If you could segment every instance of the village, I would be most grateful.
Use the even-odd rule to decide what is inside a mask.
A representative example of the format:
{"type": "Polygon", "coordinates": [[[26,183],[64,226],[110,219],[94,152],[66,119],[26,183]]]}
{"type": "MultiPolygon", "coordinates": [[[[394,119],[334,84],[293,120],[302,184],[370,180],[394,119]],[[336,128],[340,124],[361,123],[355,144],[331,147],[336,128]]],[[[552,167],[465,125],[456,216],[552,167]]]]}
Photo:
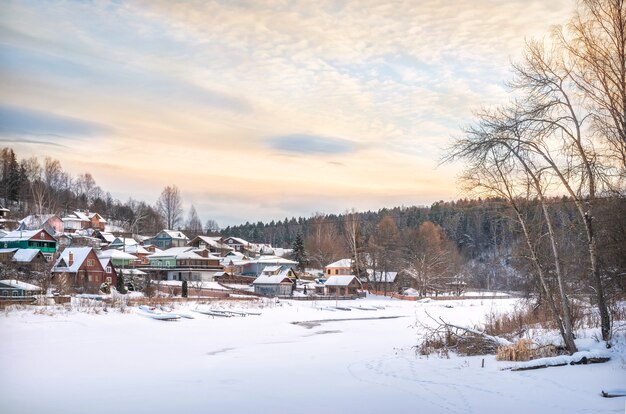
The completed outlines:
{"type": "MultiPolygon", "coordinates": [[[[354,275],[354,260],[346,258],[329,263],[322,269],[309,269],[293,259],[293,249],[272,246],[266,243],[252,243],[237,237],[198,235],[190,239],[180,230],[164,229],[152,237],[111,230],[107,220],[96,212],[78,210],[62,218],[54,214],[42,215],[31,215],[19,221],[1,220],[4,229],[0,230],[0,259],[3,275],[0,285],[0,303],[30,303],[43,296],[60,302],[69,300],[69,295],[108,295],[113,289],[120,293],[132,292],[148,297],[164,297],[227,298],[231,295],[239,296],[292,298],[301,300],[350,299],[364,297],[366,291],[380,292],[384,295],[403,294],[416,297],[412,279],[399,272],[383,272],[367,269],[365,278],[354,275]]],[[[465,289],[465,282],[449,283],[449,290],[432,292],[432,296],[447,295],[461,296],[465,289]]]]}

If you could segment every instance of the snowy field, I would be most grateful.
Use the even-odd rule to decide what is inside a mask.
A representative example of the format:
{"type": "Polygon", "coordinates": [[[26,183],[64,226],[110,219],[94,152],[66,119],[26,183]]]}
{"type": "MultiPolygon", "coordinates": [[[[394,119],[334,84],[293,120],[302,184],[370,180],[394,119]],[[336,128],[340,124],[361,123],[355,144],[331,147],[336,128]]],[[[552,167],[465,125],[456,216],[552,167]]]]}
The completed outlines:
{"type": "MultiPolygon", "coordinates": [[[[378,310],[329,311],[316,309],[311,302],[283,301],[278,305],[255,310],[262,312],[260,316],[221,318],[195,314],[196,318],[169,322],[154,320],[141,315],[138,309],[124,315],[115,309],[103,314],[58,311],[54,316],[33,314],[32,310],[11,312],[0,316],[1,339],[0,344],[0,413],[24,413],[309,413],[624,413],[625,398],[600,398],[601,389],[622,388],[626,385],[626,365],[623,340],[613,351],[612,360],[608,363],[583,366],[568,366],[520,372],[502,371],[509,363],[495,361],[494,357],[485,357],[485,367],[481,368],[481,357],[428,358],[417,356],[412,348],[417,340],[416,318],[426,321],[425,311],[454,323],[467,325],[481,322],[488,311],[512,308],[514,299],[417,302],[370,298],[344,304],[385,306],[378,310]],[[383,316],[399,318],[316,322],[298,325],[291,322],[354,318],[378,318],[383,316]]],[[[582,338],[580,344],[594,345],[591,338],[582,338]]],[[[325,307],[335,302],[317,302],[325,307]]]]}

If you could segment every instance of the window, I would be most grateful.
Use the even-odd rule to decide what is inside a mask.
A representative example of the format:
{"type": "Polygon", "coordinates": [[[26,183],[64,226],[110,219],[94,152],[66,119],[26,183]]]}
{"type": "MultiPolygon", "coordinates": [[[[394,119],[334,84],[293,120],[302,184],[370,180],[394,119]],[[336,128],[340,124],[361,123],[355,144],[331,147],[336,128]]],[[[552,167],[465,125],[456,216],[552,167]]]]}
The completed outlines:
{"type": "Polygon", "coordinates": [[[88,259],[87,262],[87,266],[91,267],[92,265],[93,267],[94,263],[93,259],[88,259]]]}
{"type": "Polygon", "coordinates": [[[3,296],[9,296],[9,291],[7,290],[3,290],[2,293],[3,296]]]}
{"type": "MultiPolygon", "coordinates": [[[[112,271],[111,266],[107,266],[106,268],[106,272],[109,273],[113,272],[112,271]]],[[[111,278],[106,278],[109,279],[111,278]]]]}
{"type": "Polygon", "coordinates": [[[110,284],[112,283],[112,279],[111,277],[107,277],[106,280],[107,283],[110,284]]]}
{"type": "Polygon", "coordinates": [[[338,275],[339,273],[339,269],[335,269],[335,275],[338,275]]]}
{"type": "Polygon", "coordinates": [[[41,240],[45,239],[45,235],[44,232],[41,232],[40,235],[40,239],[43,239],[41,240]]]}

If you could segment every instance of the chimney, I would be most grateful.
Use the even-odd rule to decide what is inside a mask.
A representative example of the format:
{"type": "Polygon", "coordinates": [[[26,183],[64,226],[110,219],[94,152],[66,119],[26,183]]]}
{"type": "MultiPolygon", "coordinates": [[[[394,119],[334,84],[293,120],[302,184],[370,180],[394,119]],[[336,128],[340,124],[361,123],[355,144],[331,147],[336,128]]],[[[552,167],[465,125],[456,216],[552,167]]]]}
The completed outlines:
{"type": "Polygon", "coordinates": [[[68,267],[71,267],[73,265],[74,261],[74,256],[72,252],[71,251],[69,252],[68,267]]]}

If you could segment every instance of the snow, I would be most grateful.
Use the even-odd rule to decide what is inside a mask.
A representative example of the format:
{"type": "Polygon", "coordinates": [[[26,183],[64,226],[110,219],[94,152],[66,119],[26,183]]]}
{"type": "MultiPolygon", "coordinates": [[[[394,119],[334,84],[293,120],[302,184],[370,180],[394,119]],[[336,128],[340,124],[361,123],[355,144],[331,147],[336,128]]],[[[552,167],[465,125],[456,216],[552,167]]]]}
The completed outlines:
{"type": "Polygon", "coordinates": [[[345,275],[341,276],[332,276],[328,278],[324,284],[327,286],[348,286],[356,277],[352,275],[345,275]]]}
{"type": "MultiPolygon", "coordinates": [[[[458,413],[623,413],[624,398],[601,398],[600,390],[624,388],[624,339],[609,351],[613,358],[608,363],[559,367],[521,372],[502,371],[508,363],[496,362],[494,356],[437,358],[417,356],[414,349],[419,332],[415,319],[426,319],[425,312],[455,324],[472,325],[482,321],[486,312],[513,309],[516,299],[446,301],[447,308],[437,301],[427,303],[396,300],[371,296],[359,301],[337,301],[340,306],[361,305],[385,307],[374,311],[359,310],[328,312],[317,307],[335,305],[335,301],[296,301],[224,302],[219,305],[222,309],[253,310],[263,314],[257,316],[221,318],[195,314],[195,318],[166,322],[140,316],[141,311],[134,308],[127,314],[111,308],[106,312],[56,310],[36,315],[32,309],[2,313],[0,320],[3,338],[0,342],[0,363],[6,375],[0,375],[0,412],[19,414],[37,412],[74,414],[125,413],[284,413],[458,413]]],[[[176,305],[173,312],[190,311],[196,306],[191,303],[188,307],[176,305]]],[[[590,347],[593,342],[590,335],[585,339],[590,347]]]]}
{"type": "Polygon", "coordinates": [[[27,291],[40,291],[42,287],[13,279],[2,279],[4,280],[0,280],[0,283],[10,287],[27,291]]]}
{"type": "Polygon", "coordinates": [[[35,257],[39,252],[39,250],[37,249],[17,249],[12,259],[15,263],[16,262],[30,263],[35,257]]]}
{"type": "Polygon", "coordinates": [[[352,259],[341,259],[339,260],[327,265],[326,268],[351,268],[352,264],[352,259]]]}

